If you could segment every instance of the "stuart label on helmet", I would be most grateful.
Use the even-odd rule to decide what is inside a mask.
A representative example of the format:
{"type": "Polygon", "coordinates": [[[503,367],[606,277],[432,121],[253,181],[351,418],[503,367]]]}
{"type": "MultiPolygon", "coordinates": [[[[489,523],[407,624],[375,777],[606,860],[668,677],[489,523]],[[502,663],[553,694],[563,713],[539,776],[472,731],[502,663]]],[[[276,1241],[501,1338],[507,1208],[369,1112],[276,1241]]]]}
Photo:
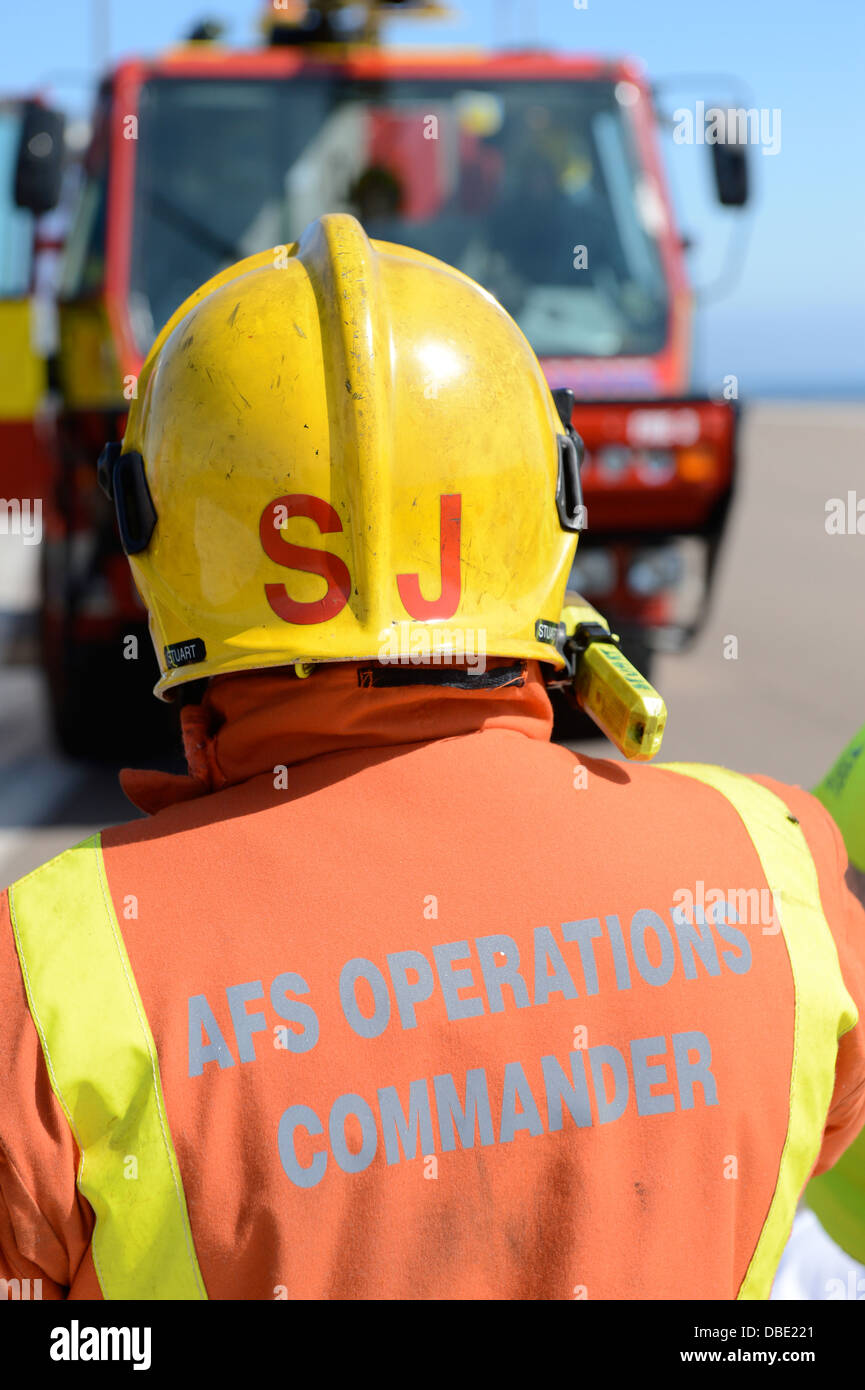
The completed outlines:
{"type": "Polygon", "coordinates": [[[538,642],[547,643],[554,646],[558,646],[560,639],[564,637],[564,624],[548,620],[538,619],[535,625],[535,637],[538,642]]]}
{"type": "Polygon", "coordinates": [[[169,668],[177,668],[201,662],[206,659],[206,649],[204,641],[200,638],[195,638],[189,640],[168,645],[164,649],[165,664],[169,668]]]}

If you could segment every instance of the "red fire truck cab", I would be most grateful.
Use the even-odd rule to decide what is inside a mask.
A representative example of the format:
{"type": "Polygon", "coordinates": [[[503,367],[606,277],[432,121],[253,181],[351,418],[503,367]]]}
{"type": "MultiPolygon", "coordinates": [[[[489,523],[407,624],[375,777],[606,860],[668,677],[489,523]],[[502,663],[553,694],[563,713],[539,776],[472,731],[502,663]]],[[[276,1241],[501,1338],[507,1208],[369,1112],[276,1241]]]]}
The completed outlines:
{"type": "MultiPolygon", "coordinates": [[[[223,267],[262,248],[294,242],[311,219],[327,211],[351,211],[372,237],[408,244],[458,266],[489,289],[515,317],[536,351],[552,386],[574,391],[573,422],[587,445],[582,477],[589,522],[579,548],[573,584],[607,614],[636,663],[646,669],[653,645],[678,643],[695,628],[676,617],[682,537],[697,538],[705,561],[704,594],[723,530],[735,474],[736,404],[690,394],[691,294],[660,157],[652,94],[641,69],[632,63],[550,53],[398,52],[379,47],[278,43],[258,51],[232,51],[212,42],[192,42],[158,59],[123,62],[102,84],[68,240],[59,304],[60,345],[53,374],[61,398],[43,564],[43,630],[56,727],[67,752],[116,754],[102,711],[113,700],[125,713],[125,752],[136,751],[159,711],[149,693],[156,674],[108,503],[96,489],[94,461],[106,439],[120,438],[142,361],[163,322],[192,290],[223,267]],[[139,661],[123,658],[135,634],[142,638],[139,661]]],[[[744,194],[728,188],[721,201],[742,202],[744,194]]]]}

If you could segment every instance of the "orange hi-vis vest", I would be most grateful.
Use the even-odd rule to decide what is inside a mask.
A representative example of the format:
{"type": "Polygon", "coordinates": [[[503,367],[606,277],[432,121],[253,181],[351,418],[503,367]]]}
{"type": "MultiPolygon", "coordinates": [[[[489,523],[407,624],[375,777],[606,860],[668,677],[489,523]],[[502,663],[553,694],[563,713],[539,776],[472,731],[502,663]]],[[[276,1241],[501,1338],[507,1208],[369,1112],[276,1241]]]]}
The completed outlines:
{"type": "Polygon", "coordinates": [[[835,1161],[865,1120],[865,914],[844,885],[844,846],[826,811],[803,790],[698,765],[664,768],[588,758],[549,743],[551,711],[537,666],[491,664],[492,689],[382,683],[372,669],[323,667],[301,682],[288,670],[218,678],[183,718],[190,777],[125,773],[125,786],[148,817],[102,833],[17,882],[0,901],[0,1279],[41,1279],[44,1298],[764,1299],[806,1181],[835,1161]]]}

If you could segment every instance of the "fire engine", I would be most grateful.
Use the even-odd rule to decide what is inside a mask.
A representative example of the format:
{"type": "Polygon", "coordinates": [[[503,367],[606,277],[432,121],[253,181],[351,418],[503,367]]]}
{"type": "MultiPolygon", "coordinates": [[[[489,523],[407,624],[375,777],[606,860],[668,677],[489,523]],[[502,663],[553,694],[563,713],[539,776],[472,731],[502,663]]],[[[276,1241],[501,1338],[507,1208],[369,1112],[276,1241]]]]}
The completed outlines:
{"type": "MultiPolygon", "coordinates": [[[[421,0],[370,0],[361,6],[321,0],[314,10],[297,0],[273,0],[260,49],[224,48],[211,25],[163,56],[122,61],[101,82],[68,234],[57,300],[58,346],[48,368],[57,402],[42,551],[42,645],[56,732],[67,753],[92,756],[142,755],[165,713],[149,693],[155,678],[143,614],[116,536],[113,515],[96,484],[94,462],[106,440],[119,439],[142,362],[160,326],[191,291],[226,265],[262,249],[293,243],[311,220],[325,211],[352,211],[373,238],[407,244],[455,265],[485,286],[513,315],[536,351],[552,388],[573,391],[573,424],[586,443],[582,477],[588,524],[578,551],[572,585],[603,609],[635,664],[646,672],[654,648],[683,646],[700,626],[735,480],[736,403],[691,392],[692,295],[661,159],[661,129],[649,81],[634,61],[550,52],[391,48],[381,41],[380,26],[389,16],[436,11],[421,0]],[[700,564],[694,613],[679,615],[683,537],[696,540],[700,564]],[[124,713],[112,737],[104,714],[109,705],[124,713]]],[[[42,213],[57,182],[56,158],[39,139],[39,110],[49,128],[54,114],[30,103],[15,183],[18,205],[42,213]]],[[[740,207],[748,194],[742,147],[710,145],[720,203],[740,207]]]]}

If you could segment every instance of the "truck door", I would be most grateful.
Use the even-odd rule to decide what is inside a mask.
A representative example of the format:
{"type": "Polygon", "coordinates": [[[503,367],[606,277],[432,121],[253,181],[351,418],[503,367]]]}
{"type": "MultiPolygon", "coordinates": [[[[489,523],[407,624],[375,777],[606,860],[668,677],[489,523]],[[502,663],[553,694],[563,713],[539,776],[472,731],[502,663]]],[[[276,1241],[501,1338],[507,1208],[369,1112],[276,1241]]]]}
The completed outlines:
{"type": "MultiPolygon", "coordinates": [[[[43,420],[39,414],[46,392],[45,347],[39,343],[36,301],[33,297],[37,217],[32,210],[19,205],[22,142],[35,140],[38,130],[29,135],[34,103],[19,99],[0,99],[0,649],[4,658],[12,657],[35,624],[44,503],[48,489],[51,458],[43,420]]],[[[43,130],[43,142],[36,141],[37,158],[50,136],[43,130]]]]}
{"type": "Polygon", "coordinates": [[[34,420],[46,386],[46,364],[36,342],[32,294],[36,219],[30,210],[16,205],[15,192],[18,155],[28,103],[18,100],[0,100],[0,494],[8,516],[7,530],[20,526],[21,503],[42,497],[46,479],[47,455],[39,445],[34,420]],[[10,511],[10,503],[16,501],[20,504],[10,511]]]}

